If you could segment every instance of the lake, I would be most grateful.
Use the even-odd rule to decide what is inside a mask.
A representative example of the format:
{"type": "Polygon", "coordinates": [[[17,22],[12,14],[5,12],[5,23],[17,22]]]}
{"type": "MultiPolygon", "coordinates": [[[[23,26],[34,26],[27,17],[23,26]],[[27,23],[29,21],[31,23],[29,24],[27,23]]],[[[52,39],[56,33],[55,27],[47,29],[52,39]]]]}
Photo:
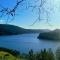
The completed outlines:
{"type": "Polygon", "coordinates": [[[28,50],[32,49],[36,52],[39,51],[44,48],[49,49],[47,48],[52,48],[52,50],[56,50],[56,48],[60,46],[60,42],[55,42],[57,41],[53,42],[55,41],[42,40],[37,39],[37,36],[40,34],[36,33],[34,34],[24,34],[20,35],[6,36],[0,36],[0,47],[10,48],[13,49],[17,50],[21,52],[25,52],[23,53],[30,51],[28,50]]]}

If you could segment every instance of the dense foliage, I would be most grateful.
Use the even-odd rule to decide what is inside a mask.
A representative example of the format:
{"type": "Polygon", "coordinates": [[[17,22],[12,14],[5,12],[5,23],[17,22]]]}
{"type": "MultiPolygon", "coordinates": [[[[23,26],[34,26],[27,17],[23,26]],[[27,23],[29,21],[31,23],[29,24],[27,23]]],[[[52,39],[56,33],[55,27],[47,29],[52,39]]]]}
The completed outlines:
{"type": "Polygon", "coordinates": [[[12,49],[0,48],[0,58],[1,58],[1,55],[3,55],[3,58],[6,58],[6,55],[8,58],[7,60],[10,60],[10,59],[12,60],[11,58],[9,58],[9,55],[10,57],[15,58],[15,60],[16,60],[16,58],[20,60],[60,60],[60,48],[59,48],[56,50],[56,53],[53,53],[53,51],[51,49],[48,49],[48,50],[44,49],[39,52],[37,52],[35,53],[32,49],[28,52],[28,54],[25,53],[25,54],[23,54],[15,50],[12,50],[12,49]],[[2,54],[2,53],[4,53],[2,54]],[[3,54],[4,54],[4,55],[3,54]],[[4,57],[5,56],[5,57],[4,57]],[[14,57],[13,57],[14,56],[14,57]]]}
{"type": "Polygon", "coordinates": [[[45,48],[44,50],[42,50],[39,52],[34,54],[32,49],[31,51],[30,49],[28,56],[29,56],[28,60],[55,60],[53,52],[50,50],[47,51],[45,48]]]}

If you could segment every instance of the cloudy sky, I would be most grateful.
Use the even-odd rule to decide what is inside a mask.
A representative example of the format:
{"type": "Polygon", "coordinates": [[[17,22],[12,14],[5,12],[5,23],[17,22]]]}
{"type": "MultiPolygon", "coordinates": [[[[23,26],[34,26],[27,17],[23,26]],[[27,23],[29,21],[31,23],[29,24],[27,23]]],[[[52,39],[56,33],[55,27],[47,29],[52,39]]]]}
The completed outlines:
{"type": "MultiPolygon", "coordinates": [[[[37,0],[27,0],[23,2],[19,6],[16,12],[16,15],[15,18],[13,19],[13,21],[10,22],[8,22],[10,24],[16,25],[21,27],[26,28],[28,29],[31,28],[31,29],[57,29],[60,28],[60,1],[59,0],[45,0],[46,2],[44,3],[43,8],[41,8],[41,18],[43,20],[39,21],[38,19],[35,24],[31,26],[32,23],[34,23],[34,21],[38,18],[39,14],[38,14],[39,12],[38,12],[38,8],[34,8],[34,9],[32,7],[28,8],[28,6],[31,6],[32,4],[34,6],[36,5],[36,6],[39,6],[41,2],[40,2],[40,0],[37,1],[37,0]],[[48,23],[47,23],[47,14],[46,11],[48,12],[48,23]],[[45,9],[46,11],[43,10],[45,9]],[[32,9],[34,10],[32,11],[32,9]],[[26,1],[28,1],[26,2],[26,1]],[[43,8],[45,8],[43,9],[43,8]]],[[[0,8],[2,8],[2,7],[8,7],[12,9],[15,5],[16,4],[16,0],[0,0],[0,8]]],[[[3,18],[0,18],[0,23],[5,23],[6,18],[4,17],[3,18]]]]}

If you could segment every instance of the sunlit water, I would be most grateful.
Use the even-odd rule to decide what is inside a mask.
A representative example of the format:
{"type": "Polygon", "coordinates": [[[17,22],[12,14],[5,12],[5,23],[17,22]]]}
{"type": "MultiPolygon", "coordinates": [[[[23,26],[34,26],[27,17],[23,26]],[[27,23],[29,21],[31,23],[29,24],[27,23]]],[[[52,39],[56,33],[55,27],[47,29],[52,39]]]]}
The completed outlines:
{"type": "Polygon", "coordinates": [[[56,48],[60,46],[60,42],[55,42],[57,41],[53,42],[55,41],[42,40],[37,39],[37,36],[40,34],[23,34],[21,35],[8,36],[0,36],[0,47],[10,48],[13,49],[17,50],[21,52],[27,52],[31,49],[33,49],[35,51],[40,51],[40,49],[47,48],[45,49],[52,48],[52,50],[56,50],[56,48]]]}

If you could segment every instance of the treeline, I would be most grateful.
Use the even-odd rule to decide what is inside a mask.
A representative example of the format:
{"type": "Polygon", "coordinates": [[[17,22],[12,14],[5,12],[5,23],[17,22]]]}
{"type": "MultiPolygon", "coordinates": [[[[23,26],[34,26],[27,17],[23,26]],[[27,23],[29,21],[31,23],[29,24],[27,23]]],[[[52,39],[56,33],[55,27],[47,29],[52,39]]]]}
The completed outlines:
{"type": "Polygon", "coordinates": [[[50,49],[46,50],[48,49],[44,49],[39,52],[36,52],[36,53],[31,49],[27,54],[23,54],[18,51],[10,49],[2,48],[0,48],[0,52],[1,51],[7,52],[20,59],[27,60],[60,60],[60,48],[57,49],[56,52],[54,52],[50,49]]]}

